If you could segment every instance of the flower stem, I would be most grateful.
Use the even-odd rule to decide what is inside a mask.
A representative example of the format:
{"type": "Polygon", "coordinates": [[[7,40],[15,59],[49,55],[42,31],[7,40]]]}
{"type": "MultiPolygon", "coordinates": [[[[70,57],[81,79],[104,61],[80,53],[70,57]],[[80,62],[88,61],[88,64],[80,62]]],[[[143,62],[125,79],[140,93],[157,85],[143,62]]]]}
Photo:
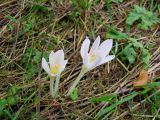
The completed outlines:
{"type": "Polygon", "coordinates": [[[55,83],[55,86],[54,83],[54,77],[50,77],[50,93],[53,99],[54,98],[57,96],[57,95],[59,83],[60,78],[60,74],[58,75],[57,75],[55,83]]]}
{"type": "Polygon", "coordinates": [[[50,93],[53,98],[54,98],[54,86],[53,88],[54,82],[54,77],[50,77],[50,93]]]}
{"type": "Polygon", "coordinates": [[[68,97],[74,90],[76,86],[79,82],[80,80],[84,75],[87,71],[85,68],[86,67],[82,67],[81,71],[78,76],[76,80],[74,81],[67,94],[68,97]]]}
{"type": "Polygon", "coordinates": [[[54,93],[53,96],[54,98],[57,97],[58,90],[60,78],[60,75],[61,74],[57,75],[55,83],[54,93]]]}

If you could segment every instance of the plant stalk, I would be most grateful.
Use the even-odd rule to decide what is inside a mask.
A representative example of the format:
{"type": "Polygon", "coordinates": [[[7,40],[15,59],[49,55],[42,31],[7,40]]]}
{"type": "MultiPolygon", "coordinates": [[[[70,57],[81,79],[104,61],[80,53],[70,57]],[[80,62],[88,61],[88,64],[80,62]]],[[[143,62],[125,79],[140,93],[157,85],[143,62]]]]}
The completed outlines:
{"type": "Polygon", "coordinates": [[[60,78],[60,74],[58,75],[57,75],[55,83],[54,92],[53,97],[56,98],[58,93],[59,85],[60,78]]]}
{"type": "Polygon", "coordinates": [[[58,75],[57,75],[55,83],[55,86],[54,83],[54,77],[50,77],[50,93],[53,99],[54,98],[57,96],[59,83],[60,78],[60,74],[58,75]]]}
{"type": "Polygon", "coordinates": [[[50,93],[53,98],[54,98],[54,86],[53,88],[54,82],[54,77],[51,77],[50,75],[50,93]]]}
{"type": "Polygon", "coordinates": [[[75,81],[74,81],[67,94],[67,96],[71,96],[70,95],[74,90],[77,85],[81,79],[87,71],[85,67],[82,67],[81,71],[75,81]]]}

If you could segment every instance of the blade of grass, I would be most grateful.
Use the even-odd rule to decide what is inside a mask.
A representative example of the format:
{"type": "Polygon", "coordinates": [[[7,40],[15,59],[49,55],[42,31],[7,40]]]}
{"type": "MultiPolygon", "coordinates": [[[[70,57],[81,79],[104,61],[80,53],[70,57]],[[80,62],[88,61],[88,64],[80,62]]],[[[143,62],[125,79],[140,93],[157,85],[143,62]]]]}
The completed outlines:
{"type": "Polygon", "coordinates": [[[112,94],[104,96],[103,96],[96,98],[97,97],[92,97],[90,100],[90,101],[95,103],[100,102],[108,102],[117,96],[118,95],[112,94]]]}
{"type": "Polygon", "coordinates": [[[33,92],[24,103],[20,108],[15,114],[14,118],[11,120],[17,120],[19,115],[22,111],[26,103],[34,96],[36,92],[33,92]]]}
{"type": "Polygon", "coordinates": [[[106,0],[106,7],[109,18],[112,19],[111,12],[111,8],[110,3],[111,1],[110,0],[106,0]]]}
{"type": "Polygon", "coordinates": [[[132,92],[131,95],[128,96],[114,104],[108,107],[107,107],[99,112],[98,114],[98,118],[100,118],[105,115],[105,114],[109,112],[119,105],[130,100],[139,94],[138,92],[132,92]]]}

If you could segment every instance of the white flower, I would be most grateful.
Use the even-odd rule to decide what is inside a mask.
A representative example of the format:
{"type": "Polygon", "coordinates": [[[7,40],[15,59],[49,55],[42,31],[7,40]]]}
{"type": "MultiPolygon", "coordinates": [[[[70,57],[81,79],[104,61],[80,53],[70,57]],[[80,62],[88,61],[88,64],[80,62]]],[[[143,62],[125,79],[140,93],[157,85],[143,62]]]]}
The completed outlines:
{"type": "Polygon", "coordinates": [[[108,55],[112,47],[113,41],[112,39],[105,40],[105,41],[100,44],[100,36],[98,36],[94,42],[91,48],[90,47],[90,51],[89,49],[90,41],[88,37],[86,37],[86,38],[82,44],[80,54],[81,52],[82,60],[83,58],[83,62],[84,66],[88,69],[87,70],[95,69],[94,68],[111,60],[115,58],[115,55],[108,55]]]}
{"type": "Polygon", "coordinates": [[[42,58],[42,66],[45,71],[51,76],[55,76],[61,74],[62,71],[64,70],[67,63],[67,60],[64,60],[64,54],[63,50],[58,50],[58,51],[54,53],[52,50],[49,56],[49,66],[46,60],[44,59],[46,58],[42,58]]]}

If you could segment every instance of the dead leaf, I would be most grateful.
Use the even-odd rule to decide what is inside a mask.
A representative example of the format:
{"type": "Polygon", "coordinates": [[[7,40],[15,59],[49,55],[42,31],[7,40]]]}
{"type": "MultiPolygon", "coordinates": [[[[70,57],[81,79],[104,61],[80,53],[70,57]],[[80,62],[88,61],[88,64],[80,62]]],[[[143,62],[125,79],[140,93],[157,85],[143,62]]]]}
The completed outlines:
{"type": "Polygon", "coordinates": [[[149,79],[148,72],[144,70],[141,70],[139,75],[137,79],[136,79],[132,82],[134,87],[139,87],[144,85],[148,83],[149,81],[149,79]]]}

